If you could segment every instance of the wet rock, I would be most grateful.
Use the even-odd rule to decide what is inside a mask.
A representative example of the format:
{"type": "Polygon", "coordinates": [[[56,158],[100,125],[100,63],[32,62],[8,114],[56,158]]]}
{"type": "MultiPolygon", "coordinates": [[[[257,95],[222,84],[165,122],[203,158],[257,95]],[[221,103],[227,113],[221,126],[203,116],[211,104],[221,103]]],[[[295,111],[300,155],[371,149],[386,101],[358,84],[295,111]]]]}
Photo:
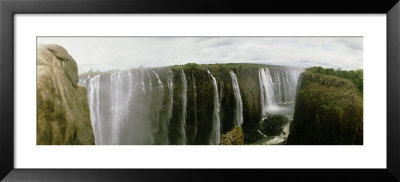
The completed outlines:
{"type": "Polygon", "coordinates": [[[269,136],[277,136],[281,134],[283,130],[285,125],[289,123],[289,119],[285,116],[277,114],[267,114],[262,120],[260,124],[260,130],[264,135],[269,136]]]}

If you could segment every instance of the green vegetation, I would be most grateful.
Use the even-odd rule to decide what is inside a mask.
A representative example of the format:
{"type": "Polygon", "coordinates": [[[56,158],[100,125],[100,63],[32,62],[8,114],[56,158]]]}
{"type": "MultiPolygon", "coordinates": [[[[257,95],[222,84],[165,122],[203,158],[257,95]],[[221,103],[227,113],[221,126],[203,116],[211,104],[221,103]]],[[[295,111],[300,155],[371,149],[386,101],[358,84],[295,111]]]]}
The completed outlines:
{"type": "Polygon", "coordinates": [[[301,74],[300,79],[301,81],[297,93],[294,119],[291,123],[290,128],[290,133],[288,139],[287,144],[305,144],[330,145],[363,144],[363,99],[354,83],[348,79],[338,78],[340,77],[321,74],[317,74],[307,71],[301,74]]]}
{"type": "Polygon", "coordinates": [[[185,68],[189,70],[193,70],[199,67],[199,65],[195,63],[188,63],[184,65],[185,68]]]}
{"type": "Polygon", "coordinates": [[[91,69],[89,71],[78,75],[80,76],[78,77],[83,77],[97,75],[101,73],[104,73],[98,70],[94,71],[91,69]]]}
{"type": "Polygon", "coordinates": [[[338,77],[347,79],[352,81],[356,86],[358,90],[362,95],[363,91],[363,70],[359,69],[360,70],[350,70],[348,71],[339,69],[337,70],[330,68],[325,68],[321,67],[317,66],[319,67],[314,67],[308,68],[305,70],[314,73],[327,75],[336,76],[338,77]]]}
{"type": "Polygon", "coordinates": [[[239,126],[235,126],[233,130],[221,136],[220,145],[243,145],[244,143],[244,138],[242,130],[239,126]]]}

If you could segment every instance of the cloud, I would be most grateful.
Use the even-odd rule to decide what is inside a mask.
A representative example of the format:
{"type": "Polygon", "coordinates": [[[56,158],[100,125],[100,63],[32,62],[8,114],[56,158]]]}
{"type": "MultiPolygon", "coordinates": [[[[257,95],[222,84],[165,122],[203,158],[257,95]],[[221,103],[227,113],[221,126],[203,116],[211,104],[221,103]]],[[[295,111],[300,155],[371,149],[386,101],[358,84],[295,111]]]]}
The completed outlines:
{"type": "Polygon", "coordinates": [[[256,63],[280,65],[301,67],[320,66],[345,69],[361,69],[363,66],[363,42],[362,37],[38,37],[38,44],[57,44],[65,47],[77,62],[80,73],[85,72],[91,69],[104,71],[114,69],[124,70],[140,66],[147,67],[156,67],[161,66],[185,64],[189,62],[194,62],[199,64],[216,63],[256,63]]]}
{"type": "Polygon", "coordinates": [[[344,46],[346,46],[352,49],[361,50],[363,49],[363,39],[359,38],[361,39],[352,39],[340,38],[336,40],[338,41],[336,42],[344,44],[344,46]]]}

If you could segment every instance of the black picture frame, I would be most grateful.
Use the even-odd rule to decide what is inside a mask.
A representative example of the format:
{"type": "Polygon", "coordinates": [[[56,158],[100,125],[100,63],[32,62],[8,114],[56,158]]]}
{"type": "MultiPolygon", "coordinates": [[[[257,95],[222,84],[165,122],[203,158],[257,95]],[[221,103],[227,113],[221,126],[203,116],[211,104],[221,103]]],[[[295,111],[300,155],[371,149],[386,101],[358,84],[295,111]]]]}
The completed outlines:
{"type": "Polygon", "coordinates": [[[125,0],[79,0],[0,0],[0,105],[0,179],[7,181],[150,181],[220,181],[233,180],[242,181],[257,180],[282,181],[400,181],[400,114],[399,110],[400,98],[400,79],[400,3],[396,0],[381,1],[375,0],[305,0],[301,1],[283,0],[252,1],[228,0],[219,1],[205,0],[186,1],[182,0],[133,0],[129,1],[125,0]],[[381,13],[387,15],[387,169],[382,169],[56,169],[14,169],[14,162],[14,18],[14,14],[31,14],[34,13],[102,13],[228,13],[381,13]]]}

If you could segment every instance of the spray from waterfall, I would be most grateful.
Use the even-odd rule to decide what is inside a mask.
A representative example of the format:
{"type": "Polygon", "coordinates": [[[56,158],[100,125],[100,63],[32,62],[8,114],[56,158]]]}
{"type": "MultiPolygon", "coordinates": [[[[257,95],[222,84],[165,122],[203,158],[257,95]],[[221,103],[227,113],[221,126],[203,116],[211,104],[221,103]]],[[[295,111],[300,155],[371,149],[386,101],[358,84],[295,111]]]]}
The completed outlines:
{"type": "Polygon", "coordinates": [[[220,143],[220,119],[219,115],[220,113],[220,106],[218,92],[218,88],[217,83],[215,77],[211,74],[209,70],[207,69],[208,74],[211,76],[213,84],[214,92],[214,99],[213,97],[214,102],[213,121],[212,126],[213,124],[210,140],[210,144],[214,144],[215,145],[220,143]]]}
{"type": "Polygon", "coordinates": [[[230,71],[230,73],[232,80],[232,85],[234,94],[235,102],[235,108],[234,121],[237,126],[241,126],[243,122],[243,105],[241,97],[240,90],[236,75],[235,74],[233,71],[230,71]]]}

